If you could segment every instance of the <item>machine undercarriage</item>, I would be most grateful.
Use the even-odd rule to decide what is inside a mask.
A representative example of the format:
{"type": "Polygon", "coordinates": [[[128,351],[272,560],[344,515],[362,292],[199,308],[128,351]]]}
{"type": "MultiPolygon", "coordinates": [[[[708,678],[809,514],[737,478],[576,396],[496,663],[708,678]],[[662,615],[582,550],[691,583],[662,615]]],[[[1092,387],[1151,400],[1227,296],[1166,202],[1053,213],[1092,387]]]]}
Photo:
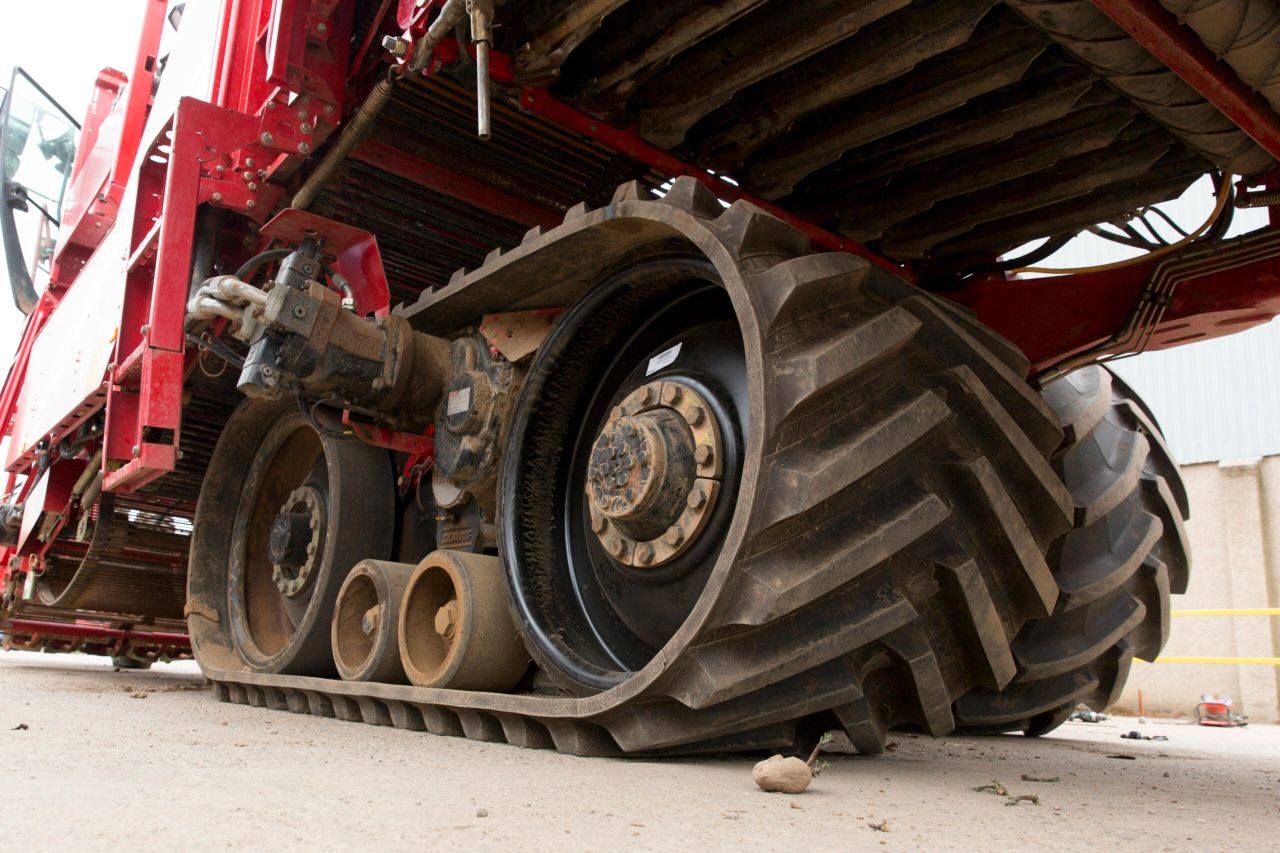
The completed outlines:
{"type": "MultiPolygon", "coordinates": [[[[138,68],[115,108],[137,135],[118,177],[94,175],[78,153],[58,248],[2,400],[9,434],[4,637],[14,646],[104,650],[133,663],[193,653],[223,699],[590,755],[807,748],[825,730],[842,729],[860,751],[881,751],[888,729],[1048,732],[1082,701],[1101,708],[1119,694],[1132,658],[1154,659],[1167,637],[1169,597],[1187,586],[1186,495],[1153,416],[1098,360],[1236,331],[1271,318],[1280,306],[1280,243],[1272,229],[1224,241],[1233,207],[1275,203],[1280,9],[1270,0],[1235,3],[1211,20],[1193,3],[1135,4],[1144,20],[1176,28],[1188,63],[1216,52],[1234,98],[1217,99],[1109,2],[624,2],[258,2],[183,12],[167,62],[156,66],[165,2],[151,0],[138,68]],[[1133,263],[1052,279],[1015,275],[1086,227],[1151,250],[1133,263]],[[1215,215],[1178,241],[1153,242],[1131,225],[1206,173],[1219,186],[1215,215]]],[[[95,100],[85,130],[112,126],[95,100]]]]}

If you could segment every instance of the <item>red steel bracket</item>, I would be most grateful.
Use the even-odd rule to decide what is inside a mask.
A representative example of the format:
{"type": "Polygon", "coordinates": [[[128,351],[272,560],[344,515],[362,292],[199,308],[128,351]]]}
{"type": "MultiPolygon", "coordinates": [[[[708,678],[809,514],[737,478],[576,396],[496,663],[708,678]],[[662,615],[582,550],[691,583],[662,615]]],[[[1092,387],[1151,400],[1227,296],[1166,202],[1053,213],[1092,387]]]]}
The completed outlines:
{"type": "Polygon", "coordinates": [[[335,269],[350,283],[357,316],[373,315],[380,318],[388,315],[390,300],[389,289],[376,238],[367,231],[296,208],[287,208],[270,220],[259,232],[263,236],[295,246],[311,235],[324,238],[324,255],[334,258],[335,269]]]}

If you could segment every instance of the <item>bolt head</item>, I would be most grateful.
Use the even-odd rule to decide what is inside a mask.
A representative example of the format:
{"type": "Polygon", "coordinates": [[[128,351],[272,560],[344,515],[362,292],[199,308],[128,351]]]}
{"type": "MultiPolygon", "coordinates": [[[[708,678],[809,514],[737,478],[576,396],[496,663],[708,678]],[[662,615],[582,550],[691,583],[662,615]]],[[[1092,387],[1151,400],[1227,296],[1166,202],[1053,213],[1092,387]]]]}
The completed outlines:
{"type": "Polygon", "coordinates": [[[252,209],[256,207],[256,203],[254,199],[250,199],[246,201],[246,209],[252,209]]]}
{"type": "Polygon", "coordinates": [[[310,148],[309,144],[305,142],[300,142],[297,147],[299,152],[304,154],[309,152],[310,148]]]}
{"type": "Polygon", "coordinates": [[[663,404],[674,405],[678,403],[683,395],[679,386],[675,385],[667,385],[663,388],[662,397],[663,404]]]}
{"type": "Polygon", "coordinates": [[[591,526],[593,531],[598,534],[603,533],[607,528],[608,524],[606,519],[601,515],[597,515],[593,514],[591,517],[591,526]]]}
{"type": "Polygon", "coordinates": [[[636,562],[642,565],[647,565],[652,562],[654,555],[654,549],[648,542],[637,544],[635,552],[636,558],[636,562]]]}
{"type": "Polygon", "coordinates": [[[318,22],[316,25],[316,32],[319,34],[323,34],[327,32],[327,25],[323,22],[318,22]]]}
{"type": "Polygon", "coordinates": [[[683,528],[679,525],[672,525],[666,532],[664,536],[665,541],[674,547],[678,547],[683,543],[685,538],[683,528]]]}
{"type": "Polygon", "coordinates": [[[263,144],[267,145],[271,144],[273,140],[273,135],[269,132],[265,132],[260,135],[260,140],[263,144]]]}
{"type": "Polygon", "coordinates": [[[697,427],[705,421],[705,410],[700,406],[692,406],[685,414],[686,422],[691,426],[697,427]]]}
{"type": "Polygon", "coordinates": [[[220,192],[214,192],[212,195],[212,200],[216,202],[217,201],[221,201],[223,197],[220,192]]]}
{"type": "Polygon", "coordinates": [[[699,509],[706,503],[707,497],[705,490],[701,487],[695,487],[689,494],[687,500],[688,506],[693,509],[699,509]]]}
{"type": "Polygon", "coordinates": [[[140,455],[140,445],[133,445],[131,449],[131,454],[133,458],[138,458],[140,455]]]}
{"type": "Polygon", "coordinates": [[[713,452],[711,446],[707,445],[699,445],[695,451],[695,461],[700,465],[705,465],[712,461],[713,457],[713,452]]]}

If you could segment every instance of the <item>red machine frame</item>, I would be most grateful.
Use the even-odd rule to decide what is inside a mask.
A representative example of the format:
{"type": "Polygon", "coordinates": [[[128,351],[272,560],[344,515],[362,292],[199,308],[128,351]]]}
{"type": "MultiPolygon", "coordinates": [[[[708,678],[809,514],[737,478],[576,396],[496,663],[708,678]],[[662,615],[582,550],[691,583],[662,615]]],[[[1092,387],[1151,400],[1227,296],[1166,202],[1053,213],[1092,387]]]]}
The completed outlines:
{"type": "MultiPolygon", "coordinates": [[[[234,211],[261,226],[281,195],[271,176],[287,176],[335,130],[349,94],[346,49],[351,34],[351,9],[334,0],[225,0],[209,102],[186,96],[154,137],[142,139],[167,0],[148,0],[131,85],[113,71],[99,74],[74,168],[68,214],[51,281],[31,315],[0,400],[0,421],[11,436],[21,387],[36,339],[110,228],[131,228],[124,300],[113,361],[100,387],[9,466],[9,492],[41,454],[105,408],[104,490],[133,492],[173,469],[178,459],[183,384],[197,357],[187,346],[183,327],[198,209],[203,204],[234,211]],[[138,202],[131,222],[116,221],[136,161],[138,202]],[[123,90],[127,99],[118,133],[104,133],[107,104],[123,90]]],[[[975,277],[950,297],[973,308],[981,320],[1021,346],[1037,370],[1116,334],[1138,302],[1159,261],[1151,258],[1116,270],[1031,281],[997,274],[975,277]]],[[[1155,348],[1238,330],[1280,314],[1280,253],[1279,249],[1223,267],[1206,257],[1204,274],[1184,274],[1149,345],[1155,348]]],[[[693,175],[726,201],[747,200],[791,223],[822,248],[854,253],[912,282],[915,271],[791,214],[643,140],[634,129],[616,128],[557,99],[548,89],[519,83],[509,56],[495,53],[490,63],[493,82],[518,88],[523,109],[670,176],[693,175]]],[[[1153,1],[1092,0],[1270,152],[1280,158],[1280,122],[1266,104],[1153,1]]],[[[378,141],[366,141],[351,156],[480,208],[532,226],[553,227],[562,216],[378,141]]],[[[347,269],[375,269],[367,310],[385,314],[386,284],[373,237],[346,226],[347,269]]],[[[412,452],[419,473],[431,464],[431,435],[409,436],[350,422],[363,441],[412,452]]],[[[47,542],[0,550],[0,577],[38,568],[47,542]]],[[[446,39],[424,75],[457,58],[460,44],[446,39]]],[[[381,27],[375,23],[356,58],[358,64],[381,27]]],[[[34,488],[39,476],[28,476],[21,497],[34,488]]],[[[392,4],[384,0],[378,14],[381,22],[392,4]]],[[[104,629],[98,637],[120,639],[104,629]]]]}

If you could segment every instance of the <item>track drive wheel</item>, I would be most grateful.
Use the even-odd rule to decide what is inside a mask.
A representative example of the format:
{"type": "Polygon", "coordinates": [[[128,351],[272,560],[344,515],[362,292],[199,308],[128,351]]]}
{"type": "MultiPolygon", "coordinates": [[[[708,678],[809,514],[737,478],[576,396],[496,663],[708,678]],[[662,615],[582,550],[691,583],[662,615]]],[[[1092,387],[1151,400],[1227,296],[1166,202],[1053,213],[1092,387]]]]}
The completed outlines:
{"type": "Polygon", "coordinates": [[[626,751],[680,748],[729,749],[798,742],[802,732],[842,726],[862,751],[880,751],[888,726],[903,725],[941,735],[953,729],[952,702],[975,686],[1002,688],[1016,673],[1009,642],[1026,621],[1052,613],[1059,592],[1042,555],[1070,525],[1071,499],[1047,459],[1063,438],[1050,410],[1025,382],[1026,362],[1017,351],[961,310],[847,253],[809,254],[805,237],[747,203],[725,209],[694,179],[681,179],[663,201],[618,201],[609,214],[628,223],[600,225],[602,235],[677,228],[687,241],[660,238],[607,273],[562,315],[535,357],[515,408],[500,482],[499,539],[512,605],[526,643],[539,665],[564,688],[615,708],[608,728],[626,751]]]}
{"type": "Polygon", "coordinates": [[[188,578],[188,620],[196,659],[218,667],[276,673],[333,675],[330,632],[336,596],[350,568],[363,559],[388,558],[393,535],[394,495],[391,467],[386,452],[341,435],[321,411],[315,419],[304,416],[294,400],[267,403],[246,400],[231,416],[215,448],[197,507],[188,578]]]}
{"type": "Polygon", "coordinates": [[[976,690],[956,703],[961,728],[975,732],[1021,731],[1029,735],[1044,735],[1061,725],[1080,702],[1099,712],[1119,700],[1133,657],[1154,661],[1169,635],[1169,593],[1182,594],[1188,582],[1190,553],[1183,522],[1189,515],[1187,496],[1177,467],[1149,410],[1125,383],[1102,366],[1080,368],[1045,388],[1044,396],[1065,431],[1065,442],[1054,463],[1070,490],[1075,507],[1073,528],[1050,548],[1049,561],[1062,592],[1052,615],[1027,624],[1013,644],[1019,675],[1004,691],[976,690]]]}

